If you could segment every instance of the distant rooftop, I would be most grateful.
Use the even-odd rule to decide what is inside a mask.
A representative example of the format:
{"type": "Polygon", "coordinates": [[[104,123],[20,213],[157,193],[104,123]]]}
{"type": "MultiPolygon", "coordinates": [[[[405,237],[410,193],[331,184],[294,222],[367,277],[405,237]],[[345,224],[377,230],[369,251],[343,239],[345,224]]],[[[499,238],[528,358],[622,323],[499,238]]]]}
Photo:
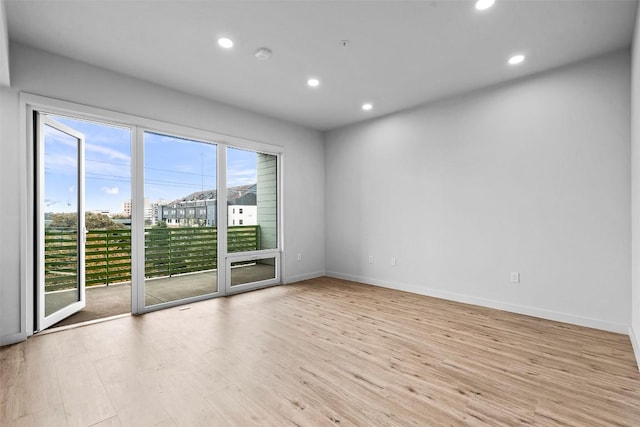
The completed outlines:
{"type": "MultiPolygon", "coordinates": [[[[236,186],[227,189],[227,197],[229,205],[242,204],[244,205],[251,204],[246,202],[253,200],[253,204],[255,204],[256,184],[250,184],[248,185],[236,186]],[[247,195],[253,195],[252,196],[247,197],[247,195]]],[[[172,201],[167,205],[177,205],[185,202],[198,201],[215,200],[217,197],[217,189],[211,189],[209,190],[199,191],[190,194],[182,198],[172,201]]]]}

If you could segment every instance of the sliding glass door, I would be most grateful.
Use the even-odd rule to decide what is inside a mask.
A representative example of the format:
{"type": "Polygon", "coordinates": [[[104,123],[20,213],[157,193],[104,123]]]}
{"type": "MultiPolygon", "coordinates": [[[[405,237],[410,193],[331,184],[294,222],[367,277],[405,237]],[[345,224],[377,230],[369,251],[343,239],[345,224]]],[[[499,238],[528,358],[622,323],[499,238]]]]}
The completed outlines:
{"type": "Polygon", "coordinates": [[[235,293],[280,283],[280,270],[278,155],[270,154],[154,132],[144,131],[144,307],[167,305],[183,300],[235,293]],[[218,175],[226,184],[226,191],[218,192],[218,175]]]}
{"type": "Polygon", "coordinates": [[[144,210],[144,307],[169,303],[190,298],[219,293],[218,281],[217,194],[217,148],[215,144],[151,132],[144,132],[144,205],[139,208],[144,210]]]}

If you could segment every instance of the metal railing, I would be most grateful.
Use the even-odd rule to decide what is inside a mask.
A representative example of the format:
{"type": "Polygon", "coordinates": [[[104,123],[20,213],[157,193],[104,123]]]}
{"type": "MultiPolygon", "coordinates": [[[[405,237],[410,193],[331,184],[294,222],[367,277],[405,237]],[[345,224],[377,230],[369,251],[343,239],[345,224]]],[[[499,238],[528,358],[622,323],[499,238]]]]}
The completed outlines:
{"type": "MultiPolygon", "coordinates": [[[[164,277],[193,272],[217,269],[217,227],[194,227],[192,228],[145,228],[145,278],[164,277]]],[[[85,254],[85,286],[109,284],[131,281],[131,229],[109,229],[107,230],[92,230],[86,235],[85,254]]],[[[58,229],[46,229],[45,234],[45,290],[50,291],[75,287],[77,270],[77,232],[58,229]]],[[[260,235],[259,226],[254,226],[236,226],[228,227],[228,252],[239,252],[260,249],[260,235]]]]}

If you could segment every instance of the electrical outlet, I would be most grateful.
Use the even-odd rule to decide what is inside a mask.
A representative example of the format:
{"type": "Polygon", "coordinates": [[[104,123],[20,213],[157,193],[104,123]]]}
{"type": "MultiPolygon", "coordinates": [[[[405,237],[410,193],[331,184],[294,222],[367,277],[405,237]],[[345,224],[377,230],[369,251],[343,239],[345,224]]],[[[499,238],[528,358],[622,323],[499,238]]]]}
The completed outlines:
{"type": "Polygon", "coordinates": [[[392,257],[391,260],[391,266],[396,267],[397,265],[397,261],[396,257],[392,257]]]}
{"type": "Polygon", "coordinates": [[[297,255],[297,261],[301,261],[302,259],[302,255],[303,254],[299,253],[297,255]]]}
{"type": "Polygon", "coordinates": [[[374,262],[374,258],[373,256],[369,256],[368,259],[369,264],[373,264],[374,262]]]}
{"type": "Polygon", "coordinates": [[[511,283],[520,283],[520,273],[518,272],[511,272],[510,275],[510,279],[511,283]]]}

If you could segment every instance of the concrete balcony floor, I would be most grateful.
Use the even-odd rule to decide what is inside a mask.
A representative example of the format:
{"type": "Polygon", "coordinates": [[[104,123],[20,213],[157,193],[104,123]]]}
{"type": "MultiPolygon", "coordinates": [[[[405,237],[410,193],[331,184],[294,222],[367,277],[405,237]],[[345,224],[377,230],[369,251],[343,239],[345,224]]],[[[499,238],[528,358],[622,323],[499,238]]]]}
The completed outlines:
{"type": "MultiPolygon", "coordinates": [[[[162,278],[145,279],[145,305],[149,306],[182,299],[214,293],[218,291],[217,276],[217,270],[201,272],[162,278]]],[[[124,314],[131,312],[131,282],[105,286],[94,286],[86,288],[86,307],[82,310],[52,326],[54,328],[124,314]]],[[[273,265],[255,264],[251,265],[232,268],[231,286],[270,279],[275,276],[275,269],[273,265]]],[[[69,291],[47,293],[47,304],[65,306],[69,291]]]]}

